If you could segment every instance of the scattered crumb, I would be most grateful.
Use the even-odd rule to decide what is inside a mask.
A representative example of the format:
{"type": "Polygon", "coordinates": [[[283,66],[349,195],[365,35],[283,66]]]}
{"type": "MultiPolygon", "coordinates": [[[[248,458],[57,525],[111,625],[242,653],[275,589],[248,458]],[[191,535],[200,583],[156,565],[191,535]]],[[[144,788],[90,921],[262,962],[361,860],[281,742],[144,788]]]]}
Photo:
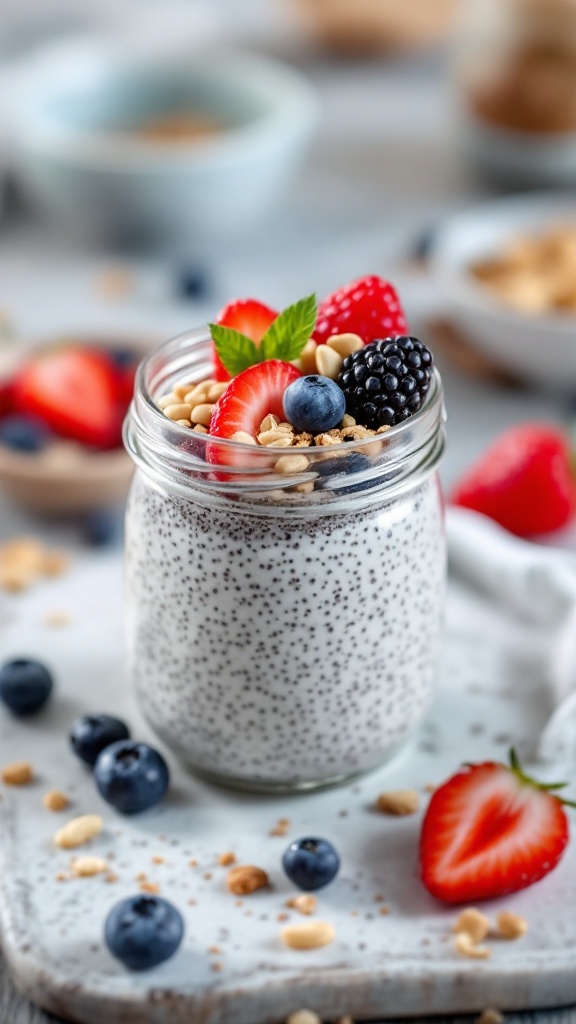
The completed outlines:
{"type": "Polygon", "coordinates": [[[68,881],[70,877],[66,872],[63,871],[59,872],[55,875],[55,880],[59,882],[61,882],[68,881]]]}
{"type": "Polygon", "coordinates": [[[12,786],[18,786],[30,784],[33,780],[34,776],[32,766],[29,762],[24,761],[10,763],[0,770],[0,779],[5,785],[12,786]]]}
{"type": "Polygon", "coordinates": [[[281,818],[277,822],[270,831],[268,835],[275,837],[284,837],[287,835],[290,828],[290,823],[289,819],[281,818]]]}
{"type": "Polygon", "coordinates": [[[244,905],[244,901],[240,899],[237,899],[235,902],[235,906],[237,907],[241,907],[244,905]]]}
{"type": "Polygon", "coordinates": [[[387,916],[391,913],[389,908],[385,906],[381,906],[378,911],[378,913],[382,916],[387,916]]]}
{"type": "Polygon", "coordinates": [[[466,933],[475,945],[482,942],[488,934],[490,927],[489,919],[482,912],[475,908],[465,908],[459,915],[453,926],[453,932],[457,934],[462,933],[466,933]]]}
{"type": "Polygon", "coordinates": [[[139,886],[140,891],[151,894],[160,894],[160,886],[158,883],[147,881],[142,881],[139,886]]]}
{"type": "Polygon", "coordinates": [[[456,934],[454,943],[456,951],[465,957],[479,959],[486,959],[490,957],[491,953],[490,948],[475,944],[469,933],[463,931],[456,934]]]}
{"type": "Polygon", "coordinates": [[[119,302],[127,298],[134,288],[134,274],[129,267],[118,264],[110,264],[99,272],[94,279],[94,290],[100,298],[108,302],[119,302]]]}
{"type": "Polygon", "coordinates": [[[119,876],[112,872],[110,872],[106,875],[105,879],[105,882],[111,884],[115,883],[119,880],[119,876]]]}
{"type": "Polygon", "coordinates": [[[138,882],[142,882],[147,881],[148,877],[146,872],[140,872],[136,875],[135,880],[138,882]]]}
{"type": "Polygon", "coordinates": [[[71,863],[71,870],[73,875],[77,877],[90,877],[98,874],[102,874],[108,871],[108,865],[105,859],[89,856],[74,858],[71,863]]]}
{"type": "Polygon", "coordinates": [[[216,945],[209,947],[208,952],[208,953],[212,954],[217,955],[221,953],[221,948],[216,945]]]}
{"type": "Polygon", "coordinates": [[[315,911],[317,907],[317,899],[312,895],[303,893],[287,900],[286,905],[288,908],[293,909],[304,915],[312,915],[315,911]]]}
{"type": "Polygon", "coordinates": [[[96,836],[102,831],[103,825],[103,819],[98,815],[83,815],[73,819],[69,822],[55,834],[54,839],[55,844],[62,848],[73,848],[84,844],[96,836]]]}
{"type": "Polygon", "coordinates": [[[160,865],[165,863],[165,858],[161,856],[157,855],[153,856],[152,856],[151,860],[153,864],[155,864],[160,865]]]}
{"type": "Polygon", "coordinates": [[[426,784],[425,784],[423,788],[426,793],[431,793],[435,792],[436,788],[435,784],[428,783],[426,784]]]}
{"type": "Polygon", "coordinates": [[[475,1019],[474,1024],[503,1024],[504,1020],[503,1014],[498,1010],[491,1008],[487,1008],[475,1019]]]}
{"type": "Polygon", "coordinates": [[[214,962],[211,966],[212,971],[220,973],[223,969],[223,967],[222,963],[218,962],[214,962]]]}
{"type": "Polygon", "coordinates": [[[238,896],[245,896],[269,885],[268,875],[261,869],[252,865],[233,867],[228,873],[226,883],[229,891],[238,896]]]}
{"type": "Polygon", "coordinates": [[[69,613],[62,611],[55,610],[45,614],[43,620],[43,625],[49,628],[62,628],[68,626],[71,621],[71,617],[69,613]]]}
{"type": "Polygon", "coordinates": [[[420,801],[419,793],[412,789],[400,790],[384,792],[379,795],[377,799],[377,806],[378,810],[384,813],[402,816],[413,814],[419,809],[420,801]]]}
{"type": "Polygon", "coordinates": [[[212,873],[208,872],[203,875],[203,879],[207,881],[211,881],[213,877],[212,873]]]}
{"type": "Polygon", "coordinates": [[[277,914],[276,920],[279,922],[284,922],[288,920],[289,920],[289,915],[284,912],[280,912],[282,913],[277,914]]]}
{"type": "Polygon", "coordinates": [[[356,917],[360,916],[360,912],[358,910],[354,910],[350,912],[350,915],[356,917]]]}
{"type": "Polygon", "coordinates": [[[187,904],[191,906],[193,906],[197,905],[197,900],[193,898],[189,898],[187,901],[187,904]]]}
{"type": "Polygon", "coordinates": [[[501,937],[508,940],[515,940],[525,935],[528,931],[528,923],[525,918],[517,914],[506,911],[502,911],[497,915],[496,924],[496,933],[501,937]]]}
{"type": "Polygon", "coordinates": [[[68,565],[68,557],[62,553],[48,549],[39,541],[32,537],[23,537],[11,541],[0,546],[0,587],[12,593],[22,592],[44,577],[51,577],[62,574],[68,565]]]}
{"type": "Polygon", "coordinates": [[[191,859],[188,863],[188,866],[192,868],[196,868],[199,866],[199,862],[195,859],[191,859]]]}
{"type": "Polygon", "coordinates": [[[58,790],[54,789],[47,792],[43,798],[43,805],[48,811],[57,812],[62,810],[69,806],[70,800],[66,794],[58,790]]]}
{"type": "Polygon", "coordinates": [[[236,862],[236,855],[232,852],[226,852],[219,855],[218,860],[218,864],[221,866],[233,866],[236,862]]]}
{"type": "Polygon", "coordinates": [[[377,894],[374,898],[374,902],[379,903],[385,902],[385,896],[382,894],[377,894]]]}

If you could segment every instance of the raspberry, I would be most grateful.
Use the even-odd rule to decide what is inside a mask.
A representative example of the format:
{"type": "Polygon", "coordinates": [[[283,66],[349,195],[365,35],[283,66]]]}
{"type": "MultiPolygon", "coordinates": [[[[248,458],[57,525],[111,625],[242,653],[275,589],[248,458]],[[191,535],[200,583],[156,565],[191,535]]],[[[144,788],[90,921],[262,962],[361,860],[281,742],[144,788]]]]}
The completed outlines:
{"type": "Polygon", "coordinates": [[[431,353],[423,343],[414,337],[399,336],[374,341],[345,358],[337,383],[345,393],[347,413],[355,417],[357,422],[374,430],[382,426],[393,426],[409,418],[422,406],[431,382],[433,360],[431,353]]]}

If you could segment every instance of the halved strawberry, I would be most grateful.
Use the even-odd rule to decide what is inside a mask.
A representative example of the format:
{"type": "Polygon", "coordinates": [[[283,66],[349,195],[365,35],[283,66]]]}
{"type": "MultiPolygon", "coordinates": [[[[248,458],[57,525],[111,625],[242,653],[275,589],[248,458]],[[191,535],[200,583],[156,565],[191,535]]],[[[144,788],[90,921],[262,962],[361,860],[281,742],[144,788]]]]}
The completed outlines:
{"type": "Polygon", "coordinates": [[[319,343],[326,342],[333,334],[352,333],[358,334],[366,344],[374,340],[408,334],[407,322],[397,292],[389,282],[375,275],[367,275],[338,289],[327,297],[320,305],[313,337],[319,343]]]}
{"type": "MultiPolygon", "coordinates": [[[[229,327],[245,335],[258,345],[271,324],[279,313],[255,299],[237,299],[226,305],[219,314],[216,323],[229,327]]],[[[221,362],[213,344],[213,358],[214,378],[219,381],[226,381],[231,379],[231,375],[221,362]]]]}
{"type": "Polygon", "coordinates": [[[212,412],[209,431],[211,435],[223,438],[230,438],[239,431],[245,432],[255,438],[259,432],[262,421],[270,412],[280,420],[284,420],[283,405],[283,398],[288,385],[301,376],[300,371],[291,364],[276,360],[270,360],[250,367],[241,373],[232,381],[212,412]]]}
{"type": "Polygon", "coordinates": [[[466,766],[433,793],[423,824],[420,843],[420,867],[422,881],[431,894],[448,903],[476,901],[504,895],[532,885],[554,869],[561,857],[569,839],[568,821],[563,806],[564,801],[552,791],[561,788],[564,784],[547,786],[537,783],[523,773],[512,750],[510,767],[493,761],[466,766]]]}
{"type": "Polygon", "coordinates": [[[36,416],[61,436],[75,440],[85,445],[105,449],[116,447],[121,443],[121,425],[124,411],[118,401],[118,384],[113,365],[104,353],[74,345],[67,345],[35,354],[21,367],[14,382],[14,404],[18,411],[36,416]]]}
{"type": "Polygon", "coordinates": [[[543,534],[559,529],[570,521],[576,509],[576,489],[573,477],[568,439],[563,431],[551,425],[536,423],[526,423],[511,428],[501,434],[456,485],[452,497],[453,504],[473,509],[492,518],[514,534],[525,537],[543,534]]]}

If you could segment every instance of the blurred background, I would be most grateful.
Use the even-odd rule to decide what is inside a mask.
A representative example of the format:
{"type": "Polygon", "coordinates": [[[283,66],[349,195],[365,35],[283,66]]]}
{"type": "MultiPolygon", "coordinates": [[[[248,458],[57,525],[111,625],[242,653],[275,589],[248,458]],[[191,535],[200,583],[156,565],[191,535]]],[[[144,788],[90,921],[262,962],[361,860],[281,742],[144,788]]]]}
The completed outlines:
{"type": "Polygon", "coordinates": [[[503,428],[529,418],[569,423],[576,389],[576,118],[576,0],[243,0],[42,0],[4,0],[0,12],[0,475],[3,532],[33,521],[38,512],[74,514],[120,501],[129,473],[121,451],[107,451],[98,464],[71,443],[54,443],[10,422],[14,411],[1,392],[29,350],[62,340],[105,346],[130,374],[138,354],[167,337],[206,322],[233,296],[254,296],[278,308],[314,290],[319,298],[350,279],[372,272],[391,278],[400,290],[412,330],[434,347],[445,378],[451,443],[443,474],[449,486],[503,428]],[[73,477],[77,490],[62,497],[73,477]]]}

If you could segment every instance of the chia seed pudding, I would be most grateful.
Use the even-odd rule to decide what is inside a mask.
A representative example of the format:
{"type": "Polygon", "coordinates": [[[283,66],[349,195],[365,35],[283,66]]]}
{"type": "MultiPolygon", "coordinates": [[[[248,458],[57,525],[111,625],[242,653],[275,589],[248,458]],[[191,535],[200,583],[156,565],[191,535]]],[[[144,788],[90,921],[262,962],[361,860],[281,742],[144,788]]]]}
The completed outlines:
{"type": "Polygon", "coordinates": [[[349,779],[384,762],[413,734],[434,692],[441,650],[446,565],[442,503],[436,468],[443,446],[442,391],[438,374],[424,407],[410,419],[380,436],[330,447],[330,468],[353,451],[362,451],[369,469],[343,478],[326,474],[327,449],[307,448],[308,473],[292,476],[275,472],[269,449],[230,444],[164,419],[154,400],[177,376],[199,381],[206,372],[207,336],[198,332],[167,344],[141,367],[135,399],[126,427],[126,445],[138,466],[127,509],[127,604],[129,671],[142,711],[154,730],[189,768],[225,784],[270,791],[302,790],[349,779]],[[222,448],[218,459],[210,456],[214,444],[222,448]]]}

